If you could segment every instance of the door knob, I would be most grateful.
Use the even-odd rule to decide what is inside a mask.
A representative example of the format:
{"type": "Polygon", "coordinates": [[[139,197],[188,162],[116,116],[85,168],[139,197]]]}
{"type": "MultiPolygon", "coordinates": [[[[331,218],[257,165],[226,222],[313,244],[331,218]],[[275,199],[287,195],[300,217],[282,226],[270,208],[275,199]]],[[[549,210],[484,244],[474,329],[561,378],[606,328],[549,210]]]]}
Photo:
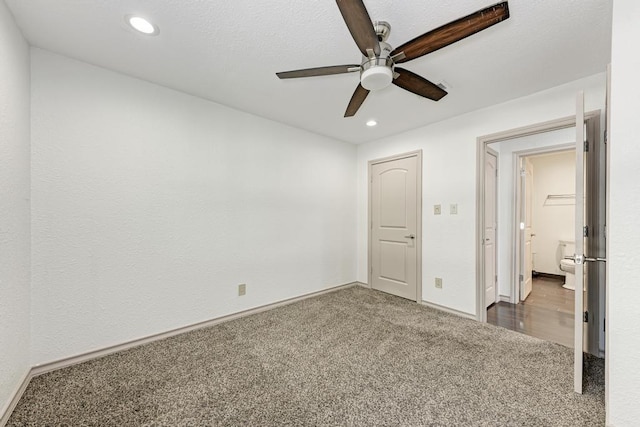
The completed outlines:
{"type": "Polygon", "coordinates": [[[415,235],[411,234],[407,236],[403,236],[406,238],[413,239],[415,239],[415,235]]]}

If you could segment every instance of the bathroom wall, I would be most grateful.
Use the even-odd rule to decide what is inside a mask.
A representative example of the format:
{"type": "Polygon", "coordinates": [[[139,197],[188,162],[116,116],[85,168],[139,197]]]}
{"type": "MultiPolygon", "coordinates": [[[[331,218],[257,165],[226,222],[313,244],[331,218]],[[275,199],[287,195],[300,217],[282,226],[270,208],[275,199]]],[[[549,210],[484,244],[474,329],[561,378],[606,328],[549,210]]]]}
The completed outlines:
{"type": "Polygon", "coordinates": [[[29,49],[4,2],[0,1],[0,424],[10,402],[30,368],[30,234],[30,118],[29,95],[30,90],[29,73],[29,49]]]}
{"type": "Polygon", "coordinates": [[[544,273],[565,275],[559,268],[559,261],[561,257],[558,244],[560,240],[575,241],[575,199],[547,199],[549,195],[575,194],[575,150],[571,151],[530,157],[534,172],[533,179],[533,210],[532,214],[534,239],[532,239],[533,259],[533,267],[535,271],[544,273]]]}

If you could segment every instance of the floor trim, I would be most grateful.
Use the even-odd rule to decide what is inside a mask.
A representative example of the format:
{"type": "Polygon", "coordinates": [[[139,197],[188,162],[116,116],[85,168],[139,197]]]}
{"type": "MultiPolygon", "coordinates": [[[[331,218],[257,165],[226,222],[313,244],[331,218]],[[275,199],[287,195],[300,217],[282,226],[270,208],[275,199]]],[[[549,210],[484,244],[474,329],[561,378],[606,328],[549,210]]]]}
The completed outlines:
{"type": "Polygon", "coordinates": [[[539,272],[534,272],[532,277],[541,278],[546,278],[564,281],[565,280],[565,276],[563,275],[547,273],[539,272]]]}
{"type": "Polygon", "coordinates": [[[5,426],[32,378],[50,372],[118,352],[174,336],[215,325],[290,304],[324,294],[356,286],[368,286],[354,280],[354,282],[330,287],[322,290],[308,293],[267,304],[200,322],[119,344],[61,359],[32,367],[25,375],[21,385],[17,389],[8,405],[0,415],[0,427],[5,426]]]}
{"type": "Polygon", "coordinates": [[[499,302],[504,302],[511,303],[511,297],[509,296],[504,295],[500,295],[499,298],[499,302]]]}
{"type": "Polygon", "coordinates": [[[452,314],[468,319],[477,320],[476,315],[467,313],[443,306],[423,300],[422,299],[421,304],[434,309],[452,314]]]}
{"type": "Polygon", "coordinates": [[[122,351],[159,340],[215,325],[282,306],[327,293],[354,286],[357,282],[351,282],[346,284],[340,285],[290,298],[252,308],[227,315],[222,316],[167,331],[97,350],[91,351],[40,365],[36,365],[32,368],[33,376],[39,375],[117,352],[122,351]]]}
{"type": "Polygon", "coordinates": [[[21,381],[16,388],[13,393],[12,397],[4,408],[1,409],[0,416],[0,427],[4,427],[7,423],[13,411],[17,405],[28,385],[32,377],[32,369],[28,369],[24,374],[21,381]]]}

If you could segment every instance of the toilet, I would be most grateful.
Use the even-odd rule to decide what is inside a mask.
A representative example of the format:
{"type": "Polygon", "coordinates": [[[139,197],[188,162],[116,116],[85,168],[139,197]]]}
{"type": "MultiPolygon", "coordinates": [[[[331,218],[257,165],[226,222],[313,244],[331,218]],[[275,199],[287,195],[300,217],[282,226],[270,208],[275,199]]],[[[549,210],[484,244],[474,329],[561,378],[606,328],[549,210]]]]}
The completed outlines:
{"type": "Polygon", "coordinates": [[[561,271],[565,272],[565,283],[563,284],[563,288],[573,290],[575,290],[575,263],[573,259],[575,252],[575,242],[571,241],[560,241],[561,257],[559,267],[561,271]]]}

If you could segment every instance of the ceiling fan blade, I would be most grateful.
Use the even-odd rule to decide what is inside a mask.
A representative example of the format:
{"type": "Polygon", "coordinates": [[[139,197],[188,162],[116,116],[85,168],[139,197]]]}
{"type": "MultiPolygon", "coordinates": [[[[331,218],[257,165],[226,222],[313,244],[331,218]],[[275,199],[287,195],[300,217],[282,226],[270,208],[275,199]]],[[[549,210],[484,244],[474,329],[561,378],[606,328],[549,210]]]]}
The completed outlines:
{"type": "Polygon", "coordinates": [[[449,23],[415,38],[412,40],[396,48],[390,55],[393,56],[404,52],[404,57],[401,56],[394,60],[395,63],[400,63],[412,60],[447,46],[503,21],[509,17],[508,1],[505,1],[491,6],[449,23]]]}
{"type": "Polygon", "coordinates": [[[346,110],[344,117],[350,117],[354,116],[368,95],[370,91],[365,89],[360,83],[354,92],[346,110]]]}
{"type": "Polygon", "coordinates": [[[362,0],[336,0],[338,6],[345,22],[353,38],[362,54],[366,57],[371,56],[367,53],[367,49],[371,49],[377,57],[380,53],[380,47],[378,38],[367,10],[362,0]]]}
{"type": "Polygon", "coordinates": [[[328,75],[339,74],[360,71],[361,66],[357,64],[350,65],[331,66],[312,68],[281,72],[275,74],[281,79],[308,77],[328,75]]]}
{"type": "Polygon", "coordinates": [[[420,76],[408,70],[402,68],[396,67],[395,72],[399,74],[393,81],[395,85],[413,93],[435,101],[439,100],[447,94],[446,91],[435,84],[420,76]]]}

